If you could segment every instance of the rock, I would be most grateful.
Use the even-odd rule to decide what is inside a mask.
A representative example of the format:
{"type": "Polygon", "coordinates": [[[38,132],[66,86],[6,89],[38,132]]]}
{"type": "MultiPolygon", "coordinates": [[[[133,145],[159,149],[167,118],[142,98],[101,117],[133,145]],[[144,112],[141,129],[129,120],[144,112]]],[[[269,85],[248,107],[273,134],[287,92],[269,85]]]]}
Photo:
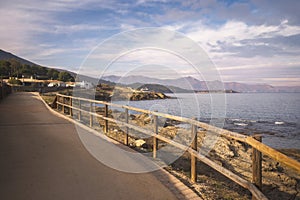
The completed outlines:
{"type": "Polygon", "coordinates": [[[135,120],[136,118],[136,116],[132,114],[130,114],[130,118],[131,120],[135,120]]]}
{"type": "Polygon", "coordinates": [[[166,95],[162,93],[157,93],[156,95],[161,99],[165,99],[166,95]]]}
{"type": "Polygon", "coordinates": [[[151,122],[151,118],[148,114],[142,113],[144,114],[137,115],[135,119],[138,123],[138,124],[143,125],[149,124],[151,122]]]}
{"type": "Polygon", "coordinates": [[[139,139],[135,141],[134,144],[135,147],[143,148],[147,148],[148,145],[147,145],[145,140],[139,139]]]}
{"type": "Polygon", "coordinates": [[[132,101],[145,100],[163,99],[169,98],[169,97],[162,93],[150,92],[136,92],[132,93],[132,94],[129,99],[132,101]]]}

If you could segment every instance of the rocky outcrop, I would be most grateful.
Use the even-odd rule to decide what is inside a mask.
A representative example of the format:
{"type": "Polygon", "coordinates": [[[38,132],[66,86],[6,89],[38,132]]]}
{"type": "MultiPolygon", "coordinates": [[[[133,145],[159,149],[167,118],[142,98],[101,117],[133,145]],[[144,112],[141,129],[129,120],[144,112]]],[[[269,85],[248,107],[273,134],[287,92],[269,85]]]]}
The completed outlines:
{"type": "Polygon", "coordinates": [[[131,96],[130,95],[130,100],[132,101],[147,100],[164,99],[172,98],[162,93],[150,92],[133,92],[131,96]]]}

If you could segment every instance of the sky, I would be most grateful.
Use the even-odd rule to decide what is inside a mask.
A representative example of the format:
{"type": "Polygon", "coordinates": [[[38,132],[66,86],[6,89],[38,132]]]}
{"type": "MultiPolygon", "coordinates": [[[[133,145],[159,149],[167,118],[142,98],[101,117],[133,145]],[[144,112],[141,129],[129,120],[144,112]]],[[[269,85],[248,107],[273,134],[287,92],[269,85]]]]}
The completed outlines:
{"type": "MultiPolygon", "coordinates": [[[[148,27],[160,28],[176,32],[193,41],[202,48],[217,69],[223,81],[237,81],[235,82],[270,84],[276,86],[300,86],[300,0],[184,0],[140,0],[136,1],[106,0],[56,0],[52,1],[32,0],[0,0],[0,48],[44,66],[61,68],[77,72],[86,60],[97,47],[119,34],[137,29],[148,27]]],[[[127,71],[133,56],[144,61],[139,65],[148,67],[154,57],[158,60],[176,60],[167,55],[162,58],[164,54],[157,51],[153,55],[153,49],[128,54],[117,68],[122,68],[127,71]]],[[[169,69],[174,70],[184,76],[193,76],[194,72],[187,69],[187,65],[178,61],[178,66],[173,69],[174,65],[169,63],[169,69]]],[[[147,35],[143,39],[149,41],[151,39],[160,40],[147,35]]],[[[159,70],[155,71],[150,76],[160,76],[159,70]]],[[[114,42],[109,48],[119,48],[114,42]]],[[[100,52],[99,58],[105,57],[106,53],[100,52]]],[[[167,77],[167,73],[161,78],[172,78],[172,73],[167,77]]],[[[119,76],[120,71],[112,72],[119,76]]],[[[95,72],[90,71],[90,76],[95,72]]],[[[99,70],[104,70],[100,66],[99,70]]]]}

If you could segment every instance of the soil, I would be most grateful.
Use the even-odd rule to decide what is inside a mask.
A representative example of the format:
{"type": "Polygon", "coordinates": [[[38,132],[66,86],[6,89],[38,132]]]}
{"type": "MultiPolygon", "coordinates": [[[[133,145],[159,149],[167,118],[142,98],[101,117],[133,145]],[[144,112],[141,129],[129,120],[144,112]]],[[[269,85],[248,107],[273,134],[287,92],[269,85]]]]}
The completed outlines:
{"type": "MultiPolygon", "coordinates": [[[[166,168],[172,174],[180,179],[195,191],[204,199],[238,199],[242,200],[247,199],[251,199],[251,193],[205,164],[199,161],[197,166],[198,172],[197,183],[191,183],[189,179],[190,175],[190,156],[185,152],[179,159],[166,168]]],[[[252,163],[251,159],[252,151],[251,147],[240,142],[222,137],[210,137],[216,141],[209,153],[203,146],[204,142],[204,138],[208,132],[198,129],[198,151],[207,152],[207,157],[243,178],[251,182],[252,180],[252,163]]],[[[263,156],[262,168],[263,180],[262,192],[270,199],[291,200],[300,199],[300,174],[264,155],[263,156]]],[[[182,143],[188,144],[192,138],[186,137],[190,132],[180,127],[183,125],[175,121],[165,121],[160,124],[159,134],[182,143]]],[[[144,114],[138,115],[130,115],[130,124],[136,124],[152,131],[153,127],[151,116],[144,114]]],[[[110,129],[108,135],[109,136],[123,142],[124,138],[124,131],[115,124],[109,124],[110,129]]],[[[281,152],[299,161],[300,161],[300,149],[280,149],[281,152]]],[[[138,148],[139,151],[152,151],[152,138],[145,138],[146,145],[142,149],[138,148]]],[[[129,137],[129,145],[135,148],[135,141],[142,136],[131,132],[131,137],[129,137]]],[[[110,116],[122,120],[123,115],[110,112],[110,116]]],[[[165,144],[159,141],[159,148],[162,148],[165,144]]],[[[99,124],[102,124],[101,119],[99,124]]]]}

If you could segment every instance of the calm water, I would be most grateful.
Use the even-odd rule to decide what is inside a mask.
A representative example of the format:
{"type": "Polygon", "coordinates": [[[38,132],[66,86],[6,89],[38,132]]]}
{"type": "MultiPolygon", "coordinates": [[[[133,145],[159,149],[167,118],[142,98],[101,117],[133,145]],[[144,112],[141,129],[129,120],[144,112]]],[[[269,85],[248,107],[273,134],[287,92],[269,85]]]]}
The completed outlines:
{"type": "MultiPolygon", "coordinates": [[[[238,132],[247,134],[260,133],[264,135],[263,142],[275,148],[300,148],[300,104],[300,93],[252,93],[250,94],[242,93],[236,94],[176,94],[177,99],[155,100],[147,101],[113,102],[118,103],[126,104],[131,106],[145,109],[156,110],[160,112],[186,117],[196,117],[201,121],[209,123],[217,121],[213,119],[224,119],[224,124],[224,128],[238,132]]],[[[223,126],[223,124],[218,122],[218,126],[223,126]]]]}

